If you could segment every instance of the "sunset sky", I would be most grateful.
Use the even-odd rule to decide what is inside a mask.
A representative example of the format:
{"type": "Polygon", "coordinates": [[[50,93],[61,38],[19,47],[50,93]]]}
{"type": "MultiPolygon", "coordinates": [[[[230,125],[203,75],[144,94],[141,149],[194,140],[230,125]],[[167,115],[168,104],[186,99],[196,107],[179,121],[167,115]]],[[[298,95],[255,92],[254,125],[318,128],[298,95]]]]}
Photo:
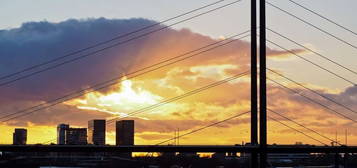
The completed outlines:
{"type": "MultiPolygon", "coordinates": [[[[12,143],[12,133],[15,127],[28,128],[28,144],[42,143],[56,138],[56,125],[62,123],[67,123],[74,127],[87,127],[87,121],[93,119],[112,119],[116,117],[123,117],[132,112],[243,72],[250,70],[250,38],[246,37],[219,48],[146,74],[131,79],[130,73],[136,70],[179,55],[206,45],[223,40],[233,35],[250,30],[249,0],[243,0],[235,4],[130,42],[98,53],[88,57],[4,86],[0,86],[0,117],[34,106],[67,94],[116,77],[126,76],[117,80],[117,84],[103,90],[93,92],[26,116],[5,122],[0,121],[0,144],[12,143]]],[[[133,0],[75,0],[48,1],[44,0],[1,0],[0,5],[0,73],[1,77],[34,65],[62,56],[71,52],[183,13],[216,1],[209,0],[154,0],[147,1],[133,0]]],[[[154,144],[172,138],[176,129],[182,134],[190,131],[250,110],[250,75],[238,79],[191,96],[130,117],[135,120],[135,144],[154,144]]],[[[337,135],[338,141],[345,144],[345,129],[348,133],[348,145],[357,145],[357,124],[282,88],[275,84],[268,82],[268,107],[292,119],[333,139],[337,135]]],[[[352,109],[357,112],[357,86],[340,79],[281,49],[268,43],[268,67],[352,109]]],[[[313,50],[357,72],[357,49],[343,43],[267,5],[267,27],[279,32],[313,50]]],[[[250,116],[248,114],[180,139],[181,144],[239,144],[250,141],[250,116]]],[[[352,30],[357,30],[357,22],[355,18],[357,2],[353,0],[338,1],[334,0],[295,0],[352,30]]],[[[284,0],[269,0],[274,4],[357,46],[357,36],[330,23],[284,0]]],[[[357,84],[357,75],[328,62],[312,53],[268,31],[267,38],[357,84]]],[[[313,144],[319,143],[270,119],[268,125],[268,143],[291,144],[298,142],[313,144]]],[[[269,73],[269,77],[357,121],[357,114],[319,97],[276,75],[269,73]]],[[[273,117],[318,139],[328,145],[329,141],[286,120],[269,111],[267,115],[273,117]]],[[[107,126],[107,143],[114,144],[114,123],[107,126]]],[[[218,4],[195,14],[232,2],[232,0],[225,0],[218,4]]],[[[157,28],[172,24],[178,19],[156,27],[157,28]]],[[[0,79],[1,84],[8,79],[0,79]]],[[[128,39],[135,36],[129,36],[121,40],[128,39]]]]}

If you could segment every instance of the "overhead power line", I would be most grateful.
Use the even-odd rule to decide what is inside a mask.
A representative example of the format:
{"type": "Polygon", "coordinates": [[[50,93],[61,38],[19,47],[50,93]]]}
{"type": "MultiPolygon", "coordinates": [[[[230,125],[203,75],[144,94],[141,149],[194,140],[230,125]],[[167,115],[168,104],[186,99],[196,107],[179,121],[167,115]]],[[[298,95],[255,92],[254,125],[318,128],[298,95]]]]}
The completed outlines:
{"type": "MultiPolygon", "coordinates": [[[[174,97],[160,102],[156,104],[143,108],[129,113],[127,117],[122,117],[125,118],[142,113],[143,112],[150,110],[172,102],[189,96],[206,90],[220,85],[228,82],[233,80],[244,76],[248,74],[251,71],[246,71],[242,73],[240,73],[238,74],[220,81],[207,85],[198,89],[193,90],[179,96],[174,97]]],[[[108,124],[115,122],[118,118],[115,118],[107,121],[108,124]]],[[[121,117],[120,119],[122,119],[121,117]]]]}
{"type": "Polygon", "coordinates": [[[142,31],[162,24],[170,21],[187,15],[206,8],[220,3],[226,0],[220,0],[215,2],[214,2],[195,9],[189,11],[179,15],[172,17],[156,23],[148,25],[130,32],[120,35],[117,36],[108,40],[97,43],[94,44],[84,48],[74,51],[62,56],[53,59],[39,64],[28,67],[16,72],[3,76],[0,77],[0,80],[8,78],[22,73],[39,67],[52,63],[70,56],[75,55],[82,52],[108,43],[117,40],[128,36],[142,31]]]}
{"type": "Polygon", "coordinates": [[[268,42],[280,48],[285,51],[290,53],[311,64],[329,73],[347,82],[353,85],[356,85],[356,83],[346,78],[345,78],[330,70],[304,57],[299,55],[292,51],[287,49],[280,45],[272,41],[267,39],[268,42]]]}
{"type": "MultiPolygon", "coordinates": [[[[23,113],[26,115],[33,113],[37,111],[45,109],[56,105],[68,100],[79,97],[85,94],[100,90],[108,87],[118,83],[118,79],[124,78],[124,75],[121,76],[104,82],[102,82],[94,85],[85,89],[73,92],[66,95],[46,102],[29,108],[24,109],[2,117],[0,119],[5,119],[1,122],[9,121],[13,119],[18,118],[17,116],[11,117],[12,116],[23,113]]],[[[143,68],[133,72],[127,74],[127,76],[132,75],[126,79],[131,79],[138,76],[148,73],[173,64],[187,59],[198,55],[215,49],[231,43],[239,39],[234,39],[224,43],[220,44],[223,41],[216,42],[205,46],[200,48],[180,55],[149,66],[143,68]],[[218,43],[219,45],[213,46],[218,43]],[[207,49],[207,47],[211,47],[207,49]]],[[[246,31],[240,34],[230,37],[231,38],[236,37],[250,31],[246,31]]],[[[24,116],[23,114],[19,116],[24,116]]]]}
{"type": "Polygon", "coordinates": [[[312,9],[307,7],[300,4],[295,1],[291,0],[289,0],[289,1],[298,6],[314,14],[327,21],[347,31],[357,36],[357,33],[350,29],[340,24],[335,21],[332,20],[325,16],[322,16],[324,15],[318,13],[312,9]]]}
{"type": "Polygon", "coordinates": [[[311,102],[312,102],[320,106],[325,108],[326,109],[335,113],[345,118],[354,122],[355,123],[357,123],[357,121],[350,117],[348,117],[348,116],[341,113],[325,105],[309,97],[308,97],[301,93],[282,84],[278,82],[277,81],[270,78],[266,78],[269,80],[277,84],[283,88],[289,91],[299,95],[303,97],[311,102]]]}
{"type": "MultiPolygon", "coordinates": [[[[186,93],[167,99],[155,104],[136,110],[127,114],[127,116],[121,117],[116,117],[112,119],[108,120],[107,119],[106,125],[108,125],[115,122],[117,120],[135,116],[142,113],[159,107],[167,104],[184,98],[189,96],[194,95],[207,90],[218,86],[241,77],[248,75],[250,71],[245,71],[245,72],[237,74],[219,81],[215,82],[212,83],[205,86],[201,87],[197,89],[192,90],[186,93]]],[[[43,143],[44,144],[46,144],[55,140],[56,139],[52,139],[43,143]]]]}
{"type": "Polygon", "coordinates": [[[209,10],[193,16],[177,22],[151,31],[147,32],[126,40],[118,42],[100,49],[71,59],[65,61],[60,63],[28,74],[3,82],[0,83],[0,86],[4,86],[22,79],[24,79],[37,74],[56,68],[61,66],[87,57],[105,50],[112,48],[116,46],[121,45],[140,38],[144,37],[159,31],[164,30],[180,23],[182,23],[191,20],[195,18],[212,12],[223,8],[232,5],[241,1],[242,0],[239,0],[232,2],[213,9],[209,10]]]}
{"type": "Polygon", "coordinates": [[[328,145],[321,141],[301,131],[282,122],[274,118],[274,117],[269,116],[267,117],[287,127],[300,133],[307,137],[316,141],[324,145],[328,146],[328,145]]]}
{"type": "Polygon", "coordinates": [[[193,130],[187,133],[185,133],[176,137],[168,139],[156,144],[156,145],[160,145],[165,143],[168,142],[169,142],[177,138],[181,138],[188,135],[193,134],[197,132],[201,131],[210,127],[212,127],[216,125],[220,124],[233,119],[244,115],[250,113],[250,111],[246,111],[248,112],[241,113],[225,119],[217,122],[215,122],[206,126],[193,130]]]}
{"type": "Polygon", "coordinates": [[[185,60],[190,58],[207,52],[215,49],[229,44],[237,40],[247,37],[248,35],[241,37],[237,39],[232,39],[249,32],[249,30],[230,37],[223,40],[212,43],[199,48],[171,58],[165,60],[148,66],[129,73],[124,75],[119,76],[103,82],[98,83],[84,89],[78,90],[57,98],[55,99],[49,100],[44,103],[39,104],[13,113],[2,117],[0,117],[0,120],[14,115],[19,113],[23,113],[33,109],[35,109],[50,103],[54,103],[58,102],[58,104],[71,99],[96,91],[109,87],[120,82],[125,75],[129,79],[130,79],[149,73],[162,68],[185,60]],[[229,42],[221,43],[225,41],[229,42]],[[132,74],[134,76],[128,76],[132,74]]]}
{"type": "Polygon", "coordinates": [[[82,95],[103,89],[112,85],[116,84],[122,81],[117,81],[124,77],[125,76],[129,78],[126,79],[131,79],[144,74],[154,71],[159,69],[190,58],[204,53],[229,44],[235,41],[246,37],[250,35],[248,35],[244,36],[237,39],[232,39],[248,32],[250,31],[248,29],[247,31],[237,34],[223,40],[215,42],[187,52],[171,58],[165,60],[145,67],[134,71],[124,75],[119,76],[103,82],[98,83],[84,89],[78,90],[64,95],[55,99],[49,100],[44,103],[39,104],[35,106],[21,110],[12,114],[7,115],[2,117],[0,117],[0,120],[12,116],[17,113],[23,113],[29,110],[37,108],[50,103],[54,103],[63,99],[67,100],[78,97],[82,95]],[[135,75],[130,77],[129,77],[129,76],[130,75],[135,75]],[[225,43],[223,43],[225,41],[229,41],[225,43]],[[155,69],[150,69],[153,68],[155,69]],[[73,96],[75,97],[70,97],[73,96]]]}
{"type": "Polygon", "coordinates": [[[268,108],[266,109],[284,118],[285,119],[290,121],[312,132],[313,132],[321,137],[322,137],[332,142],[334,142],[340,145],[343,145],[338,142],[320,133],[319,132],[305,126],[304,125],[297,122],[277,112],[268,108]]]}
{"type": "Polygon", "coordinates": [[[268,30],[274,33],[275,34],[276,34],[285,39],[290,41],[291,42],[292,42],[297,45],[311,52],[332,63],[352,73],[356,75],[357,75],[357,72],[353,70],[352,69],[345,66],[327,57],[303,45],[280,33],[269,28],[265,28],[268,30]]]}
{"type": "MultiPolygon", "coordinates": [[[[35,108],[35,111],[41,110],[47,108],[45,107],[41,107],[50,103],[54,103],[54,105],[58,104],[63,102],[83,95],[89,93],[103,89],[113,85],[116,84],[122,81],[116,81],[127,75],[127,79],[131,79],[145,74],[162,68],[187,59],[196,56],[223,46],[231,43],[239,39],[234,39],[225,43],[221,43],[234,37],[241,35],[250,31],[247,31],[240,34],[232,36],[231,37],[224,40],[213,43],[210,44],[202,47],[195,50],[190,51],[175,57],[170,58],[158,63],[154,64],[124,75],[99,83],[96,84],[84,89],[73,92],[70,93],[58,98],[50,100],[44,103],[28,108],[19,111],[2,117],[0,119],[8,118],[9,117],[15,115],[19,113],[24,113],[35,108]],[[212,47],[207,49],[204,48],[206,48],[211,46],[214,46],[212,47]],[[214,47],[215,44],[221,44],[215,46],[214,47]],[[150,68],[154,68],[155,69],[150,69],[150,68]],[[129,75],[133,75],[134,76],[129,76],[129,75]],[[42,108],[40,109],[36,109],[37,108],[42,108]],[[193,55],[188,55],[191,54],[193,55]]],[[[248,36],[249,35],[239,38],[240,39],[241,39],[248,36]]]]}
{"type": "Polygon", "coordinates": [[[292,79],[287,77],[284,75],[273,70],[269,68],[266,68],[270,71],[290,81],[291,82],[295,83],[295,84],[300,86],[304,88],[305,89],[310,90],[308,91],[315,93],[313,94],[319,95],[319,96],[324,98],[325,99],[329,100],[329,101],[334,103],[352,112],[357,114],[357,111],[354,110],[345,105],[338,102],[330,98],[329,97],[317,92],[317,91],[314,90],[307,87],[300,83],[299,83],[292,79]]]}
{"type": "Polygon", "coordinates": [[[356,46],[353,44],[327,31],[301,18],[285,10],[280,7],[279,7],[276,5],[275,5],[268,1],[266,1],[266,5],[267,4],[287,14],[293,17],[310,26],[313,27],[321,32],[322,32],[332,37],[341,42],[354,48],[355,49],[357,49],[357,46],[356,46]]]}

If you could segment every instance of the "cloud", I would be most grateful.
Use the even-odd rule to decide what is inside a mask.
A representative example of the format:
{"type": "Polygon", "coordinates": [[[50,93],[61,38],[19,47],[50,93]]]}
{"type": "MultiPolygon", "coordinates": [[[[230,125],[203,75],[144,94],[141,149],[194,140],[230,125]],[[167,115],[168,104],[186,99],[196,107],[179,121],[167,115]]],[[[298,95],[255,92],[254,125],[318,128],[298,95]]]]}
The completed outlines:
{"type": "MultiPolygon", "coordinates": [[[[172,29],[166,29],[150,36],[146,36],[104,51],[88,57],[82,60],[67,64],[56,69],[45,72],[24,80],[19,81],[7,86],[1,88],[2,96],[2,102],[17,100],[47,100],[80,88],[84,88],[100,81],[111,79],[139,68],[183,53],[217,41],[217,40],[191,31],[187,29],[176,30],[172,29]]],[[[88,19],[78,20],[72,19],[57,23],[51,23],[46,21],[40,22],[31,22],[25,23],[19,28],[0,31],[0,54],[1,58],[0,69],[0,76],[3,76],[40,63],[56,58],[97,43],[132,31],[157,22],[145,19],[110,19],[100,18],[98,19],[88,19]]],[[[244,41],[239,40],[231,44],[206,53],[191,59],[189,62],[184,62],[182,66],[216,64],[231,62],[241,65],[246,68],[249,62],[249,43],[244,41]]],[[[268,51],[269,55],[281,55],[286,52],[277,51],[269,49],[268,51]]],[[[131,35],[118,41],[124,41],[136,36],[131,35]]],[[[163,27],[165,25],[160,25],[155,28],[163,27]]],[[[89,53],[85,52],[76,56],[89,53]]],[[[117,41],[108,44],[113,44],[117,41]]]]}
{"type": "MultiPolygon", "coordinates": [[[[34,22],[24,23],[21,27],[16,29],[4,30],[0,32],[0,50],[1,62],[0,70],[2,76],[45,61],[51,60],[77,50],[131,31],[156,22],[144,19],[110,20],[101,18],[100,19],[72,20],[74,19],[58,23],[40,22],[34,22]]],[[[55,97],[64,93],[88,86],[97,82],[109,79],[127,72],[136,61],[138,57],[139,48],[147,42],[149,38],[142,38],[132,43],[128,43],[91,56],[83,60],[68,64],[57,69],[42,73],[31,78],[14,83],[9,87],[2,87],[1,91],[5,97],[9,97],[13,99],[19,99],[46,100],[55,97]]],[[[86,52],[78,55],[86,54],[86,52]]]]}
{"type": "Polygon", "coordinates": [[[146,140],[158,140],[162,139],[160,140],[164,139],[164,140],[173,138],[173,135],[169,135],[160,133],[138,133],[140,134],[135,134],[139,137],[146,140]]]}
{"type": "MultiPolygon", "coordinates": [[[[10,86],[0,88],[0,110],[2,114],[14,112],[60,96],[65,94],[135,70],[220,40],[196,33],[188,29],[168,29],[97,54],[84,59],[24,80],[19,81],[10,86]]],[[[0,31],[0,76],[8,74],[43,61],[52,59],[78,49],[157,22],[145,19],[100,19],[70,20],[57,23],[43,22],[33,22],[25,23],[19,28],[0,31]]],[[[184,132],[227,118],[232,115],[249,110],[250,92],[249,75],[240,79],[166,105],[144,113],[135,118],[138,137],[146,140],[165,139],[178,127],[184,132]]],[[[242,39],[231,44],[205,53],[146,75],[134,79],[133,87],[137,87],[158,97],[156,102],[174,97],[249,69],[250,59],[250,44],[242,39]]],[[[104,97],[111,97],[108,95],[121,89],[121,84],[95,94],[94,100],[87,104],[75,104],[71,103],[61,104],[8,123],[8,126],[44,126],[54,129],[58,123],[67,122],[72,125],[86,127],[87,121],[96,118],[112,118],[117,113],[127,113],[138,108],[126,110],[121,106],[110,108],[105,105],[104,97]],[[81,105],[86,108],[79,109],[76,105],[81,105]]],[[[271,108],[289,117],[318,130],[329,133],[328,126],[338,122],[341,130],[352,124],[344,119],[336,119],[334,114],[316,105],[311,104],[298,95],[289,93],[274,85],[269,85],[269,104],[271,108]]],[[[357,86],[352,86],[344,90],[331,92],[323,88],[315,87],[313,89],[344,104],[353,109],[357,109],[357,86]]],[[[250,120],[248,115],[214,127],[212,132],[205,132],[213,137],[218,132],[232,139],[223,129],[232,132],[244,125],[248,125],[250,120]]],[[[344,110],[343,113],[356,118],[353,114],[317,96],[313,96],[300,88],[293,86],[298,91],[339,110],[344,110]]],[[[267,48],[269,58],[285,59],[290,56],[288,52],[267,48]]],[[[123,102],[120,98],[113,97],[112,101],[123,102]]],[[[281,126],[274,124],[276,131],[282,130],[281,126]]],[[[304,53],[299,49],[292,49],[293,52],[304,53]]],[[[114,125],[107,128],[113,132],[114,125]]],[[[80,99],[85,101],[87,96],[80,99]]],[[[214,143],[217,138],[210,141],[214,143]]]]}
{"type": "MultiPolygon", "coordinates": [[[[25,115],[21,117],[7,122],[5,123],[11,126],[28,126],[32,124],[39,125],[44,125],[49,126],[53,125],[55,126],[60,123],[68,123],[72,125],[81,126],[86,126],[88,121],[94,119],[101,119],[111,117],[111,115],[107,113],[102,112],[87,110],[80,110],[73,106],[65,105],[61,104],[56,106],[32,113],[29,115],[25,115]]],[[[35,102],[32,104],[26,104],[27,106],[36,104],[39,102],[35,102]]],[[[19,113],[19,115],[25,114],[27,113],[19,113]]],[[[22,104],[18,106],[22,107],[22,104]]]]}
{"type": "Polygon", "coordinates": [[[308,52],[302,49],[291,49],[287,51],[285,51],[270,49],[268,47],[267,53],[269,58],[272,58],[276,60],[282,60],[290,57],[294,54],[291,53],[299,54],[297,55],[306,53],[308,52]]]}
{"type": "MultiPolygon", "coordinates": [[[[2,95],[0,98],[1,111],[8,112],[20,110],[30,105],[36,105],[32,102],[44,102],[67,94],[94,84],[129,72],[151,64],[183,53],[217,41],[217,40],[191,31],[187,29],[176,30],[172,29],[167,29],[149,36],[144,37],[99,53],[76,62],[67,64],[59,68],[45,72],[0,88],[2,95]]],[[[100,18],[98,19],[88,19],[78,20],[72,19],[57,23],[53,23],[45,21],[41,22],[32,22],[24,23],[21,27],[7,30],[0,30],[0,77],[44,61],[50,60],[91,45],[157,22],[145,19],[110,19],[100,18]]],[[[189,73],[197,73],[190,69],[194,64],[198,67],[208,65],[213,66],[221,64],[225,64],[231,66],[237,66],[242,69],[248,65],[249,43],[244,41],[239,40],[231,44],[206,53],[179,64],[176,67],[180,69],[187,69],[189,73]],[[237,65],[230,65],[226,62],[233,62],[237,65]]],[[[173,82],[169,84],[180,94],[192,86],[175,86],[173,82]]],[[[165,73],[160,72],[148,74],[147,78],[158,79],[165,76],[165,73]]],[[[205,79],[205,74],[200,73],[202,77],[197,78],[197,82],[212,81],[205,79]]],[[[130,36],[121,40],[129,39],[134,36],[130,36]]],[[[159,24],[158,28],[165,26],[159,24]]]]}

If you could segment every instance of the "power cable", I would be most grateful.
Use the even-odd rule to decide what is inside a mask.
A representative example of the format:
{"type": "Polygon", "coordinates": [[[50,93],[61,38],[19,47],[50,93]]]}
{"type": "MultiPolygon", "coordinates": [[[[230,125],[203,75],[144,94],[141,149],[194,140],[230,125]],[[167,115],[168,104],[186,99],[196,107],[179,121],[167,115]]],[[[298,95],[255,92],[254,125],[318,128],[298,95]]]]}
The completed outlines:
{"type": "Polygon", "coordinates": [[[289,91],[299,95],[318,105],[327,109],[343,117],[356,123],[357,123],[357,121],[352,118],[345,115],[333,109],[332,109],[329,107],[315,100],[304,95],[299,92],[295,91],[295,90],[288,87],[272,79],[268,78],[267,79],[279,85],[287,90],[289,90],[289,91]]]}
{"type": "Polygon", "coordinates": [[[285,119],[290,121],[312,132],[313,132],[321,137],[322,137],[332,142],[334,142],[340,145],[343,145],[338,142],[318,132],[305,126],[304,125],[297,122],[277,112],[268,108],[267,110],[268,110],[284,118],[285,119]]]}
{"type": "Polygon", "coordinates": [[[357,75],[357,72],[337,62],[317,52],[295,41],[290,38],[286,37],[288,36],[283,35],[280,33],[269,28],[265,28],[268,30],[276,34],[285,39],[290,40],[288,41],[292,42],[297,45],[313,53],[330,62],[350,72],[356,75],[357,75]]]}
{"type": "MultiPolygon", "coordinates": [[[[146,111],[148,111],[153,109],[167,104],[184,98],[201,92],[209,89],[223,84],[236,79],[245,76],[246,74],[247,76],[250,71],[244,71],[246,72],[240,73],[235,75],[216,82],[210,84],[188,92],[184,94],[162,101],[153,105],[147,106],[147,107],[136,110],[127,114],[127,116],[121,117],[116,117],[107,121],[106,124],[107,125],[108,125],[115,122],[116,120],[131,117],[135,115],[137,115],[146,111]]],[[[56,139],[52,139],[52,140],[44,142],[43,144],[46,144],[55,140],[56,139]]]]}
{"type": "Polygon", "coordinates": [[[172,17],[156,23],[146,26],[143,27],[127,33],[120,35],[117,36],[108,40],[97,43],[94,44],[84,48],[71,52],[67,54],[53,59],[36,65],[30,66],[32,67],[25,68],[19,71],[12,73],[8,75],[2,76],[1,75],[0,80],[8,78],[33,69],[52,63],[70,56],[75,55],[82,52],[108,43],[128,36],[142,31],[148,29],[162,24],[167,22],[181,17],[192,13],[211,6],[215,5],[224,1],[226,0],[220,0],[215,2],[214,2],[198,8],[192,10],[182,14],[172,17]]]}
{"type": "Polygon", "coordinates": [[[321,18],[322,18],[327,21],[345,30],[357,36],[357,33],[350,29],[338,23],[337,22],[330,19],[326,17],[321,14],[318,13],[311,9],[310,9],[307,7],[300,4],[295,1],[291,0],[289,0],[289,1],[298,6],[318,16],[321,18]]]}
{"type": "MultiPolygon", "coordinates": [[[[80,96],[89,93],[103,89],[118,83],[117,79],[121,79],[125,76],[123,75],[118,78],[114,78],[110,80],[96,84],[88,88],[73,92],[66,95],[46,102],[35,106],[18,111],[0,118],[1,119],[7,118],[20,113],[24,113],[28,114],[59,104],[63,102],[80,96]],[[41,107],[42,106],[49,104],[49,103],[53,103],[52,105],[44,107],[41,107]],[[34,109],[33,111],[27,112],[28,111],[32,109],[34,109]],[[35,109],[39,107],[40,107],[39,109],[35,109]],[[66,99],[64,100],[61,99],[66,99]]],[[[180,55],[163,61],[143,68],[135,71],[128,74],[126,75],[135,75],[128,78],[126,79],[131,79],[138,76],[151,72],[164,67],[184,60],[198,55],[204,53],[231,43],[239,39],[234,39],[232,40],[227,42],[216,46],[213,45],[221,43],[223,41],[220,41],[207,45],[195,50],[190,51],[180,55]],[[202,51],[199,50],[201,50],[211,46],[215,46],[202,51]],[[156,66],[158,66],[157,68],[151,69],[149,69],[156,66]],[[194,53],[196,54],[190,55],[188,54],[194,53]],[[197,51],[201,51],[197,53],[195,53],[197,51]],[[173,60],[175,60],[173,62],[169,62],[173,60]],[[163,63],[167,63],[163,65],[161,65],[163,63]],[[177,60],[174,59],[179,59],[177,60]],[[143,70],[148,70],[146,71],[143,70]],[[143,72],[140,71],[145,71],[143,72]],[[135,73],[140,73],[138,74],[135,73]]],[[[245,32],[232,36],[226,40],[233,38],[246,33],[250,31],[245,31],[245,32]]],[[[10,121],[7,119],[2,122],[10,121]]],[[[244,37],[238,38],[240,39],[246,37],[245,35],[244,37]]],[[[12,119],[11,117],[10,120],[12,119]]]]}
{"type": "Polygon", "coordinates": [[[250,113],[250,111],[246,111],[248,112],[241,113],[231,117],[225,119],[217,122],[215,122],[206,126],[202,127],[199,128],[191,131],[187,133],[185,133],[176,137],[168,139],[156,144],[156,145],[160,145],[173,140],[176,138],[180,138],[197,132],[201,131],[205,129],[222,123],[230,120],[241,116],[246,114],[250,113]]]}
{"type": "Polygon", "coordinates": [[[332,35],[334,34],[327,32],[329,31],[324,30],[313,24],[295,15],[277,6],[268,1],[266,1],[266,5],[267,4],[287,14],[299,20],[308,25],[313,27],[321,32],[322,32],[334,38],[339,41],[348,45],[354,48],[355,49],[357,49],[357,46],[353,45],[355,44],[350,43],[335,35],[332,35]]]}
{"type": "Polygon", "coordinates": [[[294,55],[315,66],[335,76],[353,85],[355,85],[357,84],[352,81],[339,75],[334,72],[333,72],[330,70],[329,70],[318,64],[313,62],[306,58],[299,55],[292,51],[287,49],[276,43],[267,39],[268,42],[275,45],[276,46],[294,55]]]}
{"type": "Polygon", "coordinates": [[[288,125],[270,116],[268,116],[268,118],[273,120],[287,127],[300,133],[307,137],[316,141],[324,145],[328,146],[328,145],[317,139],[307,134],[306,134],[303,132],[288,125]]]}
{"type": "Polygon", "coordinates": [[[290,81],[291,82],[292,82],[310,91],[328,100],[340,106],[341,106],[350,111],[357,114],[357,111],[354,110],[350,108],[345,105],[338,102],[330,98],[329,97],[317,92],[317,91],[311,89],[307,87],[302,84],[297,82],[292,79],[287,77],[282,74],[275,71],[271,69],[267,68],[270,71],[290,81]]]}
{"type": "Polygon", "coordinates": [[[95,51],[91,52],[87,54],[82,55],[72,59],[67,60],[61,63],[48,67],[38,71],[33,72],[23,76],[15,78],[11,80],[3,82],[0,83],[0,87],[3,86],[4,86],[22,79],[24,79],[34,75],[37,74],[53,69],[71,62],[73,62],[87,57],[100,52],[114,47],[119,45],[124,44],[137,39],[144,37],[156,32],[169,28],[180,23],[182,23],[197,17],[210,13],[217,10],[234,4],[241,1],[242,0],[238,0],[227,4],[210,10],[193,16],[175,23],[171,24],[167,26],[162,27],[158,29],[153,30],[123,41],[118,42],[111,45],[95,51]]]}

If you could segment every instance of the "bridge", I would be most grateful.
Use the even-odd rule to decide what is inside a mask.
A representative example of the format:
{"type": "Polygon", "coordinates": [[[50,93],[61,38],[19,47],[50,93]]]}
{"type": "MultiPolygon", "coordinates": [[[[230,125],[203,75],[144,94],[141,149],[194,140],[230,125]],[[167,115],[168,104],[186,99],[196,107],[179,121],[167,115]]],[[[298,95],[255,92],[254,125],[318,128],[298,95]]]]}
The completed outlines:
{"type": "MultiPolygon", "coordinates": [[[[245,37],[251,37],[251,61],[250,70],[237,74],[233,76],[191,91],[176,97],[170,98],[158,103],[132,112],[127,117],[137,115],[144,112],[206,90],[239,78],[249,74],[251,77],[251,110],[231,117],[167,140],[155,145],[113,146],[108,145],[104,146],[92,145],[0,145],[0,151],[5,152],[93,152],[91,151],[103,152],[212,152],[222,153],[223,152],[251,153],[252,158],[252,167],[267,167],[268,153],[357,153],[357,146],[347,146],[331,138],[325,136],[317,131],[307,127],[268,107],[267,102],[267,81],[270,81],[295,94],[300,96],[317,105],[334,113],[338,116],[353,122],[355,124],[357,121],[353,118],[332,108],[317,100],[309,97],[273,79],[267,77],[267,72],[277,75],[310,91],[328,101],[352,113],[357,113],[355,110],[327,96],[323,95],[287,76],[266,66],[267,52],[267,43],[272,44],[289,53],[298,57],[316,67],[352,85],[357,85],[353,80],[338,74],[304,57],[293,51],[287,49],[273,41],[266,38],[267,31],[274,33],[278,36],[294,43],[308,51],[317,55],[335,65],[355,74],[357,74],[355,71],[327,57],[316,51],[309,48],[266,26],[266,4],[320,31],[326,35],[352,48],[357,49],[355,45],[340,37],[338,37],[274,4],[268,1],[263,0],[259,0],[259,26],[257,23],[257,0],[251,0],[251,29],[220,41],[197,49],[167,60],[162,61],[127,74],[129,79],[145,74],[175,63],[215,49],[223,46],[245,37]],[[245,114],[250,114],[251,131],[251,140],[250,145],[163,145],[166,142],[188,135],[241,116],[245,114]],[[322,146],[312,145],[267,145],[267,122],[268,118],[296,131],[322,144],[322,146]],[[316,134],[321,138],[330,142],[334,143],[335,146],[330,146],[321,141],[283,123],[271,116],[267,116],[268,111],[284,118],[316,134]]],[[[216,2],[169,19],[134,31],[71,53],[55,59],[0,78],[5,79],[15,76],[9,80],[0,82],[0,86],[4,86],[52,69],[77,60],[86,58],[91,55],[122,44],[126,43],[168,28],[179,23],[186,21],[239,2],[239,0],[218,7],[172,24],[145,33],[127,40],[116,43],[65,61],[56,65],[52,65],[43,69],[33,71],[23,76],[15,77],[19,74],[35,69],[44,65],[49,65],[58,61],[64,58],[69,58],[79,53],[136,33],[156,26],[177,18],[216,4],[216,2]]],[[[104,82],[100,82],[85,89],[80,89],[76,91],[46,102],[8,115],[0,116],[1,122],[7,122],[29,115],[92,92],[104,89],[117,83],[117,80],[124,76],[120,76],[104,82]]],[[[341,28],[355,35],[355,32],[320,14],[292,0],[288,0],[296,5],[313,14],[336,25],[341,28]]],[[[107,124],[113,123],[115,120],[126,118],[125,117],[110,119],[107,124]]]]}

